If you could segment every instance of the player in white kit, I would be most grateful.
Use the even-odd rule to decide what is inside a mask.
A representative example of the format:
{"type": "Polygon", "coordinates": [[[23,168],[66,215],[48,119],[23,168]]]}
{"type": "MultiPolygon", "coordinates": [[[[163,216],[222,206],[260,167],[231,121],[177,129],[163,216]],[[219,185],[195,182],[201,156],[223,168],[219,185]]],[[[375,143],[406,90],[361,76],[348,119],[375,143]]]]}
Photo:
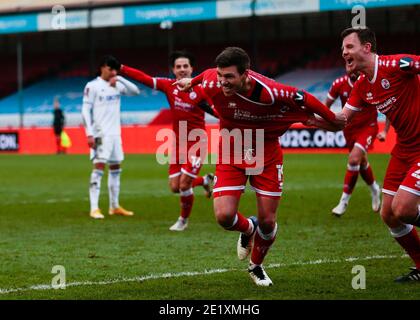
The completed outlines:
{"type": "Polygon", "coordinates": [[[95,219],[103,219],[104,216],[98,206],[100,192],[101,180],[104,173],[105,165],[109,165],[108,183],[109,195],[109,214],[114,215],[131,216],[135,213],[126,210],[120,206],[119,201],[121,166],[124,156],[122,146],[120,116],[120,101],[121,95],[125,95],[129,96],[138,95],[140,92],[137,86],[120,76],[117,76],[117,71],[120,67],[120,63],[113,56],[104,56],[100,65],[100,75],[86,85],[84,91],[82,113],[89,147],[91,148],[91,160],[93,160],[94,168],[91,174],[89,191],[90,201],[90,216],[95,219]]]}

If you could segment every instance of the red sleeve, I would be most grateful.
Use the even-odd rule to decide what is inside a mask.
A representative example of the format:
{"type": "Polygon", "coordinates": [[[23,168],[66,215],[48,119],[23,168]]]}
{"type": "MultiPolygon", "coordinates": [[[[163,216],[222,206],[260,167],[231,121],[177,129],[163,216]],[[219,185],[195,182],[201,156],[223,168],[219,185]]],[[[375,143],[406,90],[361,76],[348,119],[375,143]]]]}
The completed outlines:
{"type": "Polygon", "coordinates": [[[354,83],[354,84],[353,88],[350,93],[350,95],[344,107],[355,111],[361,111],[363,107],[365,104],[364,100],[361,97],[361,93],[360,82],[359,80],[354,83]]]}
{"type": "Polygon", "coordinates": [[[306,108],[306,112],[310,112],[315,113],[319,115],[326,120],[330,122],[334,122],[336,117],[334,113],[326,106],[311,94],[303,90],[299,90],[296,88],[289,86],[280,84],[276,85],[274,93],[276,97],[276,100],[281,101],[287,103],[291,103],[298,106],[306,108]]]}
{"type": "Polygon", "coordinates": [[[326,120],[330,122],[334,122],[336,118],[334,113],[326,106],[322,103],[315,97],[309,93],[307,92],[302,91],[298,91],[297,90],[296,95],[299,103],[299,95],[303,94],[304,106],[310,111],[319,115],[326,120]]]}
{"type": "Polygon", "coordinates": [[[339,96],[339,83],[337,78],[332,84],[328,93],[328,98],[332,100],[336,100],[339,96]]]}
{"type": "Polygon", "coordinates": [[[154,78],[140,70],[126,66],[127,65],[122,65],[121,68],[121,73],[131,78],[136,80],[145,85],[153,89],[159,90],[165,92],[170,84],[171,84],[172,80],[163,78],[154,78]]]}
{"type": "Polygon", "coordinates": [[[420,56],[408,54],[396,54],[398,55],[382,56],[379,58],[380,64],[386,68],[389,68],[394,71],[399,72],[402,74],[420,74],[420,56]]]}
{"type": "Polygon", "coordinates": [[[195,86],[202,83],[204,77],[204,73],[207,71],[205,71],[203,72],[192,79],[191,84],[191,86],[195,86]]]}
{"type": "Polygon", "coordinates": [[[200,99],[201,101],[205,101],[209,106],[213,106],[213,103],[211,99],[206,93],[203,89],[201,85],[198,85],[197,87],[197,91],[198,91],[200,95],[200,99]]]}

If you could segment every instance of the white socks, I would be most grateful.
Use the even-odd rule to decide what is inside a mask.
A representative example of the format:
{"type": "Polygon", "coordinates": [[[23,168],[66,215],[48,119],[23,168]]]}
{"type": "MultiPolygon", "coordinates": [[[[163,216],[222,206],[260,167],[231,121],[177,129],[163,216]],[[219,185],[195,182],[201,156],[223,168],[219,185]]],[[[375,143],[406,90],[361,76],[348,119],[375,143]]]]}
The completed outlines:
{"type": "Polygon", "coordinates": [[[370,186],[369,184],[369,187],[372,193],[378,193],[379,190],[380,192],[380,187],[375,180],[370,186]]]}
{"type": "Polygon", "coordinates": [[[343,192],[341,197],[340,202],[343,202],[348,203],[350,199],[351,195],[352,194],[348,194],[344,192],[343,192]]]}
{"type": "Polygon", "coordinates": [[[109,198],[110,208],[114,209],[119,207],[119,203],[120,183],[120,179],[122,168],[118,169],[109,170],[108,178],[108,182],[109,198]]]}
{"type": "Polygon", "coordinates": [[[98,209],[98,205],[100,192],[101,180],[104,173],[102,170],[94,169],[91,174],[90,181],[89,193],[90,199],[90,203],[91,211],[96,210],[98,209]]]}

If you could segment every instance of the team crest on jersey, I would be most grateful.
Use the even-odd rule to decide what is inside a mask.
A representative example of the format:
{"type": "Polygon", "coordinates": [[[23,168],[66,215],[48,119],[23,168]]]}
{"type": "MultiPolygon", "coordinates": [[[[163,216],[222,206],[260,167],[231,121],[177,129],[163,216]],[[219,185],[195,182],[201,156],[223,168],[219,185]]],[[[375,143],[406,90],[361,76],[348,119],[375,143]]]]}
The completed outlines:
{"type": "Polygon", "coordinates": [[[366,95],[366,99],[368,100],[372,100],[373,98],[373,94],[370,92],[369,91],[366,95]]]}
{"type": "Polygon", "coordinates": [[[192,101],[193,100],[197,98],[197,94],[193,91],[191,93],[190,91],[189,97],[192,101]]]}
{"type": "Polygon", "coordinates": [[[382,87],[386,90],[390,88],[390,82],[386,79],[382,79],[381,82],[382,87]]]}
{"type": "Polygon", "coordinates": [[[234,102],[229,102],[228,107],[229,108],[236,108],[236,103],[234,102]]]}

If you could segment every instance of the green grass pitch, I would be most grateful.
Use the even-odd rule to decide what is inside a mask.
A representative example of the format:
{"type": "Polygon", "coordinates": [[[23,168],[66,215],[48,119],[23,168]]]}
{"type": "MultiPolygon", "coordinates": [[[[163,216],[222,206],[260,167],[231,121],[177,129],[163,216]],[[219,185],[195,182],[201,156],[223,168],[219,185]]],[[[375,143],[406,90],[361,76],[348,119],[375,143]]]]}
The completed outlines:
{"type": "MultiPolygon", "coordinates": [[[[91,166],[87,156],[33,156],[1,155],[0,160],[0,194],[2,201],[0,209],[0,299],[269,299],[417,299],[420,295],[420,284],[394,284],[394,278],[406,272],[412,264],[392,238],[377,213],[371,212],[369,191],[360,177],[346,214],[339,219],[330,214],[340,197],[347,155],[306,155],[286,154],[284,164],[285,182],[283,196],[278,212],[278,236],[264,263],[275,286],[260,289],[253,284],[246,271],[247,263],[236,258],[236,245],[238,233],[226,231],[216,224],[212,208],[212,201],[205,198],[202,189],[195,189],[196,198],[189,227],[185,232],[175,233],[167,230],[179,215],[179,197],[171,194],[167,185],[167,167],[156,164],[155,156],[127,155],[123,164],[121,205],[136,212],[134,217],[107,216],[103,221],[96,221],[88,217],[88,182],[91,166]],[[66,271],[66,289],[50,289],[53,276],[51,271],[54,265],[63,265],[66,271]],[[366,289],[352,289],[352,267],[362,265],[366,271],[366,289]]],[[[370,155],[369,160],[381,185],[389,155],[370,155]]],[[[249,190],[242,196],[240,210],[247,215],[256,214],[255,194],[249,190]]],[[[108,199],[106,174],[103,180],[100,207],[107,213],[108,199]]],[[[201,173],[212,171],[214,167],[206,164],[201,173]]]]}

